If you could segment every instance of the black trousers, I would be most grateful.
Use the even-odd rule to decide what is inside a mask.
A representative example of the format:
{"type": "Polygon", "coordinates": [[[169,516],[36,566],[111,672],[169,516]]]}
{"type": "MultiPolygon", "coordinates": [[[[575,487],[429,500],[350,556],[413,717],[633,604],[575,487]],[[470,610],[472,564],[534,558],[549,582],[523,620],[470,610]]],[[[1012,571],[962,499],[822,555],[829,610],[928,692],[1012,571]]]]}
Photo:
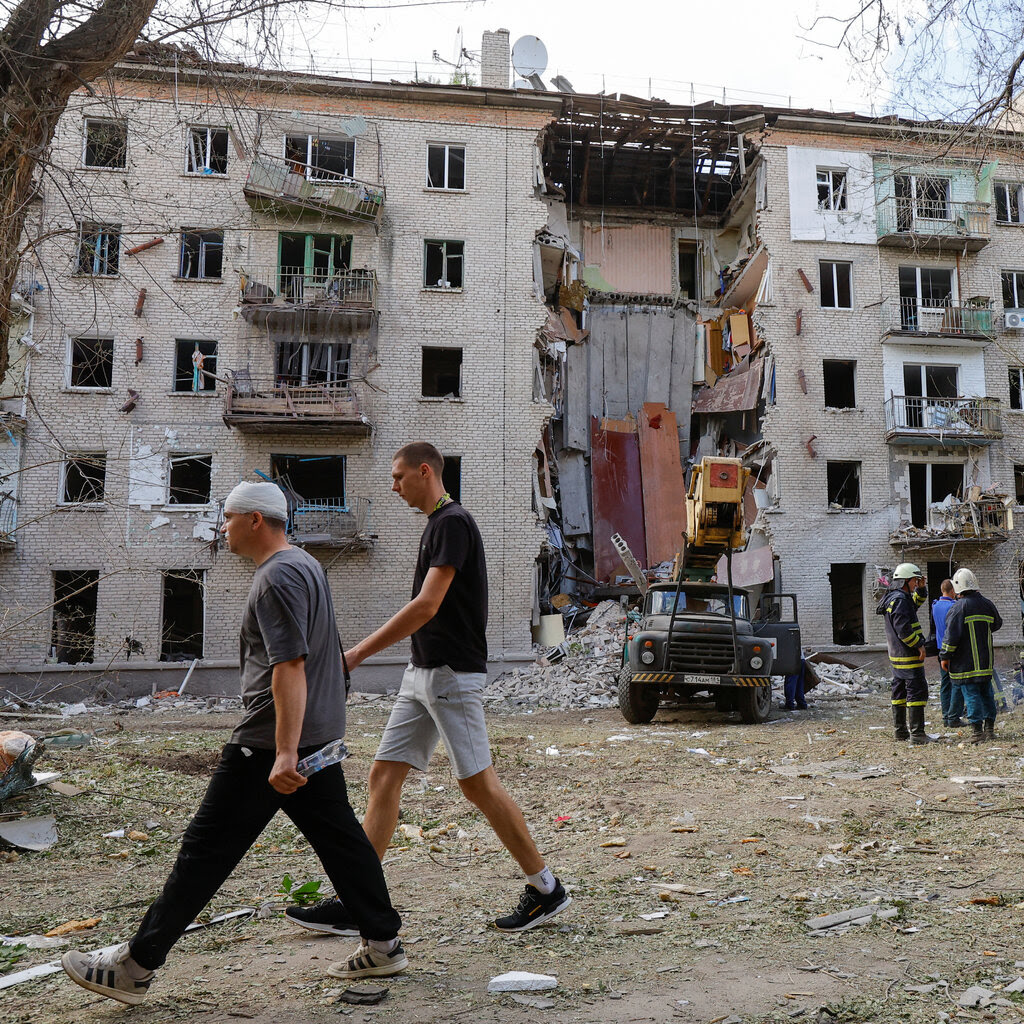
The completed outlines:
{"type": "Polygon", "coordinates": [[[909,671],[904,670],[899,679],[894,676],[891,684],[892,692],[891,701],[893,705],[920,706],[926,706],[928,699],[928,687],[924,669],[922,666],[909,671]]]}
{"type": "MultiPolygon", "coordinates": [[[[278,794],[267,781],[276,756],[273,750],[253,750],[247,755],[241,745],[227,744],[197,812],[185,832],[179,855],[161,894],[150,907],[130,944],[132,958],[141,966],[153,970],[165,963],[167,953],[222,885],[279,809],[283,810],[311,844],[337,893],[364,938],[384,941],[396,936],[402,921],[390,901],[380,862],[349,804],[341,764],[333,764],[310,777],[306,784],[290,795],[278,794]]],[[[300,758],[318,748],[299,749],[300,758]]]]}

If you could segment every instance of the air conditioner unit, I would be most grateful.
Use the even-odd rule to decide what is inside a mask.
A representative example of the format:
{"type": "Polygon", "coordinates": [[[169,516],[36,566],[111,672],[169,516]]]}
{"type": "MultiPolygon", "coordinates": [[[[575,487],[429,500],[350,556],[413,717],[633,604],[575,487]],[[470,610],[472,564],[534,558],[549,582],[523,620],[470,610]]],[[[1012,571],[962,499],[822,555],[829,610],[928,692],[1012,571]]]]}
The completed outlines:
{"type": "Polygon", "coordinates": [[[1024,329],[1024,310],[1009,310],[1004,312],[1004,327],[1009,330],[1024,329]]]}

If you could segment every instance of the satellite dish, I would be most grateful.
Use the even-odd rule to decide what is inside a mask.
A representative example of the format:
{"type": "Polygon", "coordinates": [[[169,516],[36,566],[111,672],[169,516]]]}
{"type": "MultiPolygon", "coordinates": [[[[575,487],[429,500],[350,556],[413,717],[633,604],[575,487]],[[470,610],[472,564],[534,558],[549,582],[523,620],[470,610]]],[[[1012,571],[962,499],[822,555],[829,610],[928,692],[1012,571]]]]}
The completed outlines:
{"type": "Polygon", "coordinates": [[[537,36],[527,35],[517,40],[512,49],[512,64],[518,75],[528,79],[532,75],[542,75],[547,68],[548,54],[544,44],[537,36]]]}
{"type": "Polygon", "coordinates": [[[513,83],[513,89],[522,89],[533,90],[533,85],[529,80],[520,77],[515,79],[513,83]]]}

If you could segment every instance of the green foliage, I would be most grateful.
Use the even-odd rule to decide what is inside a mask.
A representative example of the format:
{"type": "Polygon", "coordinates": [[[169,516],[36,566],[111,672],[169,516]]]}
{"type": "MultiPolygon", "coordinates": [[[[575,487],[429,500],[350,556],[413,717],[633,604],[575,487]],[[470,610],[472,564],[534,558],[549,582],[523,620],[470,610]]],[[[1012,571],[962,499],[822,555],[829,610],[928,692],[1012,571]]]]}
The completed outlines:
{"type": "Polygon", "coordinates": [[[318,880],[312,880],[299,884],[287,872],[282,880],[280,889],[276,896],[299,906],[309,906],[321,899],[320,889],[322,882],[318,880]]]}
{"type": "Polygon", "coordinates": [[[7,973],[16,965],[18,961],[28,953],[29,949],[27,945],[20,943],[12,946],[0,946],[0,975],[7,973]]]}

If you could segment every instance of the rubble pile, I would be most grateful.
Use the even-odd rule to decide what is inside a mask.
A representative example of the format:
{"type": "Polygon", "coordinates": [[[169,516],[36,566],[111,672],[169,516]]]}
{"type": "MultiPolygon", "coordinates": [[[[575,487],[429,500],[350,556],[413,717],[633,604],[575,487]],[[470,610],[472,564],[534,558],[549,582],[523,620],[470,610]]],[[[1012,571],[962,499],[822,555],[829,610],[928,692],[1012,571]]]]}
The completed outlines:
{"type": "Polygon", "coordinates": [[[813,669],[820,681],[813,691],[815,698],[828,697],[845,697],[870,694],[889,687],[889,680],[876,675],[864,669],[854,669],[844,665],[820,662],[811,662],[813,669]]]}
{"type": "Polygon", "coordinates": [[[490,682],[484,697],[490,700],[507,700],[515,704],[552,705],[563,707],[609,707],[617,702],[617,677],[621,661],[624,638],[624,615],[618,603],[608,600],[600,603],[590,615],[585,625],[573,633],[558,647],[544,651],[538,647],[538,660],[532,665],[502,674],[490,682]]]}

